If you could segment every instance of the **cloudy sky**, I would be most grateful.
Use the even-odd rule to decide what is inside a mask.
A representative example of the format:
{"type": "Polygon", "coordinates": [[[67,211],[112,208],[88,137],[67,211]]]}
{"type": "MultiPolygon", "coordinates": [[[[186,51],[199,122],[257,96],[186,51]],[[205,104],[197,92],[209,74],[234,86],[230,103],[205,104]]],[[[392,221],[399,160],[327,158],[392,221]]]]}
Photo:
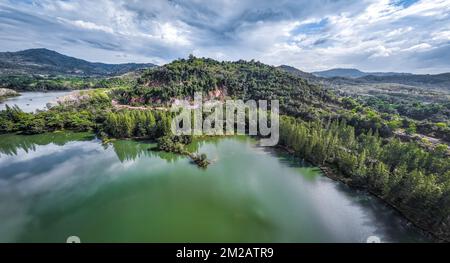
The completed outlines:
{"type": "Polygon", "coordinates": [[[247,0],[127,0],[41,0],[0,0],[0,51],[15,51],[30,48],[44,47],[69,55],[92,61],[111,63],[134,62],[148,62],[163,64],[190,54],[224,60],[253,59],[274,65],[287,64],[306,71],[321,70],[336,67],[353,67],[368,71],[392,71],[426,73],[450,72],[450,0],[247,0]]]}

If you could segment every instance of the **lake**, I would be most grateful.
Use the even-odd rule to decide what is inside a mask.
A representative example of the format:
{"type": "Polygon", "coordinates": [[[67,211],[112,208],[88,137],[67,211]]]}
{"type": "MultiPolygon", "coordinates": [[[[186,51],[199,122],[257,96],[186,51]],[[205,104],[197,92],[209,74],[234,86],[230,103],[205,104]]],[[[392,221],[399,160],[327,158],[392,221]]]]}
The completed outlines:
{"type": "Polygon", "coordinates": [[[0,102],[0,110],[4,110],[7,104],[10,106],[18,105],[24,112],[34,112],[37,110],[47,110],[47,103],[55,103],[58,98],[67,95],[73,91],[53,91],[51,92],[20,92],[20,96],[6,98],[6,99],[0,102]]]}
{"type": "Polygon", "coordinates": [[[90,133],[58,133],[31,136],[0,135],[0,242],[64,242],[70,236],[78,236],[82,242],[365,242],[369,236],[377,236],[384,242],[415,242],[426,241],[415,228],[408,224],[394,211],[375,198],[365,193],[351,189],[322,175],[321,171],[283,152],[268,148],[258,147],[254,139],[246,137],[229,137],[195,141],[188,147],[192,151],[207,154],[212,163],[206,170],[198,167],[187,158],[169,153],[154,152],[147,149],[155,146],[150,142],[123,140],[104,145],[90,133]]]}

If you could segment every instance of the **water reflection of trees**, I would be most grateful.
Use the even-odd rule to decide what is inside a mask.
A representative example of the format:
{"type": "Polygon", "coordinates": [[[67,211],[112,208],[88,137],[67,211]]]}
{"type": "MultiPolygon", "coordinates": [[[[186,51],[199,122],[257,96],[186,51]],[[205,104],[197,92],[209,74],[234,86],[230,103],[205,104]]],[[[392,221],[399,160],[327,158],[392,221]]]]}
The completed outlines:
{"type": "MultiPolygon", "coordinates": [[[[149,141],[123,140],[117,140],[103,146],[106,148],[112,147],[118,158],[122,162],[129,160],[134,160],[138,158],[145,157],[157,157],[165,160],[170,163],[172,163],[178,160],[186,157],[181,155],[168,152],[160,151],[156,150],[156,143],[149,141]]],[[[200,148],[201,148],[205,145],[217,145],[225,137],[210,136],[212,137],[204,137],[194,138],[191,144],[187,145],[186,148],[189,152],[194,153],[198,153],[200,148]]],[[[236,139],[236,138],[244,140],[247,138],[243,136],[234,136],[231,138],[236,139]]]]}
{"type": "MultiPolygon", "coordinates": [[[[19,154],[19,150],[24,150],[27,154],[31,151],[36,151],[36,147],[52,144],[62,146],[70,142],[81,141],[90,141],[95,139],[95,135],[90,133],[55,132],[57,133],[47,133],[35,135],[22,135],[10,134],[0,135],[0,154],[10,155],[13,156],[19,154]]],[[[153,143],[146,141],[122,140],[118,140],[108,144],[104,144],[105,149],[112,147],[119,160],[122,162],[129,160],[134,160],[145,156],[150,157],[158,157],[172,163],[183,157],[175,154],[152,150],[156,145],[153,143]]]]}
{"type": "Polygon", "coordinates": [[[19,150],[23,150],[28,153],[30,151],[35,151],[37,146],[42,146],[47,145],[52,143],[56,145],[62,146],[69,142],[76,141],[88,141],[93,139],[96,137],[90,133],[82,133],[60,132],[55,133],[49,133],[34,135],[20,135],[12,134],[0,135],[0,153],[8,155],[17,155],[19,150]]]}
{"type": "MultiPolygon", "coordinates": [[[[219,142],[225,138],[227,137],[219,136],[209,136],[211,137],[203,136],[205,137],[194,138],[192,142],[188,145],[187,146],[187,150],[194,153],[199,151],[200,148],[205,145],[212,145],[217,146],[219,142]]],[[[234,139],[239,138],[238,136],[233,136],[234,139]]]]}
{"type": "Polygon", "coordinates": [[[105,148],[112,147],[118,158],[122,162],[130,160],[134,160],[138,158],[145,157],[157,157],[165,160],[170,163],[172,163],[181,158],[181,156],[171,153],[164,152],[160,151],[156,151],[155,148],[156,144],[148,142],[143,141],[125,140],[118,140],[106,145],[105,144],[105,148]]]}

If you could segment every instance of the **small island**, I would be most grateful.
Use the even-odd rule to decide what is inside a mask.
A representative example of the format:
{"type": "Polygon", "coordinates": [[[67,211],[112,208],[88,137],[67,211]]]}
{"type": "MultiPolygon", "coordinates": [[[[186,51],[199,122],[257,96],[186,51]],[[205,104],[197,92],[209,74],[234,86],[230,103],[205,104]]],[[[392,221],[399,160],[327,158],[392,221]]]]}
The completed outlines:
{"type": "MultiPolygon", "coordinates": [[[[310,164],[321,168],[326,175],[378,197],[420,229],[439,240],[450,240],[450,219],[449,208],[450,181],[448,101],[436,93],[429,93],[427,98],[433,98],[433,104],[417,101],[413,98],[399,100],[368,97],[348,96],[325,89],[279,68],[253,61],[220,62],[212,59],[191,56],[187,59],[179,59],[163,66],[149,68],[129,75],[98,79],[95,86],[90,84],[93,79],[78,79],[86,89],[71,94],[68,99],[60,99],[56,105],[45,111],[25,112],[19,107],[6,105],[4,110],[0,111],[0,134],[31,135],[50,133],[57,131],[90,132],[103,139],[104,147],[108,147],[110,141],[134,141],[141,140],[157,142],[156,150],[182,155],[190,158],[195,165],[205,169],[210,163],[206,155],[186,147],[195,136],[175,136],[171,129],[176,113],[169,110],[173,103],[180,100],[195,101],[195,91],[201,91],[210,100],[224,101],[245,98],[257,100],[263,98],[278,99],[280,103],[279,134],[278,146],[289,150],[289,155],[306,161],[310,164]]],[[[41,88],[44,93],[47,89],[43,77],[26,87],[41,88]]],[[[4,88],[16,83],[17,90],[23,91],[14,77],[3,83],[4,88]]],[[[203,122],[210,116],[202,115],[203,122]]]]}
{"type": "Polygon", "coordinates": [[[157,145],[156,150],[174,153],[189,156],[193,162],[201,168],[206,168],[211,163],[207,158],[206,154],[198,154],[192,153],[185,149],[185,145],[192,142],[192,136],[163,136],[157,140],[157,145]]]}

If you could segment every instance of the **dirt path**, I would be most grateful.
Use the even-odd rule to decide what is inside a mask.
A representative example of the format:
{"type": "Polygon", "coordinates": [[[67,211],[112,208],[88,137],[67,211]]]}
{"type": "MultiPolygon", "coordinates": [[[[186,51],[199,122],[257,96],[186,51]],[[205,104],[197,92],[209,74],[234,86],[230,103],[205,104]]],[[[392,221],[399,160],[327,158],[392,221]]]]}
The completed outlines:
{"type": "Polygon", "coordinates": [[[167,111],[170,110],[166,107],[162,107],[146,106],[134,106],[119,104],[116,100],[112,100],[112,104],[114,108],[118,109],[122,109],[139,110],[156,110],[167,111]]]}
{"type": "Polygon", "coordinates": [[[423,144],[428,144],[424,146],[426,146],[434,148],[436,146],[440,144],[447,144],[448,150],[449,152],[450,150],[450,146],[445,142],[437,138],[432,137],[425,135],[416,133],[411,135],[406,133],[405,132],[405,131],[400,129],[400,130],[393,131],[395,135],[402,140],[417,141],[423,144]]]}

